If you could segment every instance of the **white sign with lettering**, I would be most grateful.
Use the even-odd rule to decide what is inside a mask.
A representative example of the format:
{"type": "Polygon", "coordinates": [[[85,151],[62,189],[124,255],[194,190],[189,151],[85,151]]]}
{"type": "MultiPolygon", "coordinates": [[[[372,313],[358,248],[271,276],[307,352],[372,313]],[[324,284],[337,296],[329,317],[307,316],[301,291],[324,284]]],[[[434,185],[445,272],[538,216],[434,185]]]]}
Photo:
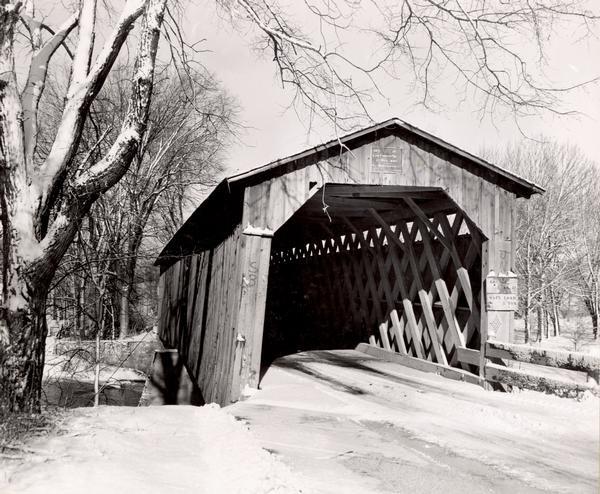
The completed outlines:
{"type": "Polygon", "coordinates": [[[497,274],[491,271],[486,279],[486,310],[491,311],[516,311],[518,308],[518,280],[516,275],[510,272],[506,274],[497,274]]]}

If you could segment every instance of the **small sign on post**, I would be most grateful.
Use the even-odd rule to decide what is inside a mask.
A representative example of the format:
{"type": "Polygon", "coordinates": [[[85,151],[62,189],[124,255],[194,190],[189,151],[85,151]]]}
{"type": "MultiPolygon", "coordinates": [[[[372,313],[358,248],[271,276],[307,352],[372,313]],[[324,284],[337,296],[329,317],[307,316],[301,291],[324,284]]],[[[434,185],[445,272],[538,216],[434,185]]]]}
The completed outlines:
{"type": "Polygon", "coordinates": [[[510,272],[503,274],[501,273],[497,274],[492,270],[486,278],[486,311],[514,311],[518,310],[518,278],[514,273],[510,272]]]}
{"type": "Polygon", "coordinates": [[[485,281],[485,306],[487,313],[487,338],[507,342],[512,341],[513,335],[514,313],[518,308],[518,280],[516,275],[510,271],[507,273],[497,273],[490,271],[485,281]]]}

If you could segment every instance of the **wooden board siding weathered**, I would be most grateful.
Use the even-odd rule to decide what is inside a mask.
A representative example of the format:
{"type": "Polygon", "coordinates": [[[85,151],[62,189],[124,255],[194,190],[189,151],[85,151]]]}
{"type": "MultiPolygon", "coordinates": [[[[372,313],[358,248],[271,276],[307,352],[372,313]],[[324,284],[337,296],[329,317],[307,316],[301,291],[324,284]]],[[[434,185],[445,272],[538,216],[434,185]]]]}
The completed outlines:
{"type": "Polygon", "coordinates": [[[240,293],[238,280],[240,237],[239,226],[233,234],[213,249],[185,257],[175,263],[162,273],[159,286],[161,302],[159,317],[159,335],[166,345],[179,350],[189,374],[194,378],[207,402],[227,403],[231,392],[231,382],[236,345],[236,329],[240,293]]]}
{"type": "MultiPolygon", "coordinates": [[[[481,373],[486,365],[483,350],[489,328],[511,325],[511,313],[485,312],[483,281],[489,271],[506,272],[512,268],[514,256],[514,229],[513,210],[516,197],[536,193],[541,189],[437,140],[393,122],[350,136],[341,147],[336,142],[225,181],[165,248],[158,262],[163,265],[161,280],[162,301],[159,332],[164,344],[180,350],[189,371],[207,400],[225,405],[238,399],[245,387],[258,387],[266,307],[281,304],[268,295],[269,281],[291,275],[322,280],[317,306],[308,308],[319,318],[318,332],[343,330],[350,339],[357,335],[355,324],[379,325],[371,342],[416,357],[481,373]],[[369,196],[369,186],[384,186],[374,193],[391,191],[388,199],[397,202],[409,216],[390,220],[389,207],[384,218],[377,213],[376,199],[368,206],[358,230],[349,220],[346,228],[322,237],[338,249],[356,249],[356,261],[346,252],[349,262],[339,262],[302,236],[312,226],[329,189],[344,183],[369,196]],[[285,267],[277,265],[270,277],[270,268],[285,243],[307,250],[304,255],[322,257],[285,267]],[[357,304],[345,307],[348,318],[340,321],[339,314],[327,315],[326,304],[339,305],[358,295],[357,304]],[[396,277],[407,277],[406,297],[385,279],[392,268],[396,277]],[[402,238],[413,235],[414,244],[393,245],[395,232],[388,223],[393,220],[393,229],[408,228],[402,238]],[[420,200],[420,206],[439,203],[446,209],[424,213],[410,197],[420,200]],[[332,276],[345,280],[364,275],[364,288],[355,282],[330,283],[332,276]],[[467,316],[456,315],[457,299],[469,301],[467,316]],[[221,203],[225,212],[222,229],[215,219],[221,203]],[[399,326],[413,332],[397,338],[399,326]],[[355,235],[352,245],[343,240],[345,233],[355,235]],[[462,221],[453,226],[450,219],[455,212],[462,221]],[[410,315],[415,304],[418,316],[410,315]],[[369,311],[366,318],[359,313],[369,311]]],[[[361,207],[350,189],[340,201],[340,209],[361,207]]],[[[273,288],[285,300],[286,286],[280,281],[273,288]]],[[[321,230],[327,231],[327,212],[322,214],[321,230]]],[[[267,333],[272,330],[273,321],[267,321],[267,333]]]]}

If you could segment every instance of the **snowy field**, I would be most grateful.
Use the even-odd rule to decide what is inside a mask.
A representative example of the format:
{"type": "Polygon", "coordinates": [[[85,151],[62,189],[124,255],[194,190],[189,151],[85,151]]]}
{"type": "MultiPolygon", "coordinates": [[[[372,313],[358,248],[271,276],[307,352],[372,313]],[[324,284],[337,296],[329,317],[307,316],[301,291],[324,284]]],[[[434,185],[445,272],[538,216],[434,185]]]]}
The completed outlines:
{"type": "Polygon", "coordinates": [[[532,392],[505,394],[487,392],[476,386],[454,381],[375,359],[354,351],[330,352],[308,352],[280,359],[263,377],[262,389],[246,400],[222,409],[215,407],[106,407],[69,410],[58,432],[31,442],[21,460],[5,460],[0,463],[0,492],[14,494],[37,493],[281,493],[500,493],[598,493],[599,401],[590,395],[580,402],[532,392]]]}

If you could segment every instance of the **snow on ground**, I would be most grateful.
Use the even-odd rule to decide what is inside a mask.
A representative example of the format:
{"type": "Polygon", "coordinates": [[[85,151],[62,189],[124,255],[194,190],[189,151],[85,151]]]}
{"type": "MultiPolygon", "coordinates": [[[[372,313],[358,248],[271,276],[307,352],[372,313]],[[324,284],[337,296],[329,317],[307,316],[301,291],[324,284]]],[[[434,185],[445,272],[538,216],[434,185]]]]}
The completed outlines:
{"type": "MultiPolygon", "coordinates": [[[[575,345],[571,335],[567,334],[559,336],[553,336],[536,343],[532,343],[532,346],[544,349],[571,352],[575,351],[575,345]]],[[[587,338],[577,343],[577,352],[588,354],[595,356],[600,356],[600,340],[595,340],[592,338],[587,338]]]]}
{"type": "MultiPolygon", "coordinates": [[[[537,328],[534,320],[532,324],[531,336],[532,340],[529,344],[534,347],[544,349],[571,352],[575,351],[596,356],[600,356],[600,339],[594,339],[591,324],[591,319],[587,316],[580,316],[561,319],[561,336],[550,336],[547,338],[539,338],[537,332],[537,328]]],[[[523,342],[525,336],[524,319],[515,319],[515,334],[518,341],[523,342]]],[[[553,329],[548,329],[552,333],[553,329]]]]}
{"type": "MultiPolygon", "coordinates": [[[[587,354],[596,357],[600,357],[600,341],[593,338],[591,328],[585,332],[580,328],[586,328],[585,324],[588,318],[583,318],[579,317],[572,320],[567,320],[563,321],[563,333],[559,336],[552,336],[548,338],[530,342],[529,346],[536,349],[569,352],[575,352],[587,354]],[[573,336],[578,329],[583,332],[577,337],[573,336]]],[[[556,378],[570,382],[580,384],[584,384],[590,381],[585,373],[508,360],[507,366],[525,371],[531,374],[542,376],[553,379],[556,378]]],[[[524,333],[523,320],[516,320],[518,332],[524,333]]],[[[531,335],[537,338],[537,334],[531,335]]]]}
{"type": "Polygon", "coordinates": [[[408,492],[551,492],[596,493],[598,488],[599,411],[597,398],[590,396],[580,402],[532,392],[509,394],[488,392],[476,386],[458,382],[375,359],[353,351],[309,352],[283,358],[270,368],[261,384],[262,390],[247,400],[226,408],[233,414],[247,420],[253,433],[262,441],[263,446],[278,453],[287,464],[310,477],[315,492],[329,493],[408,492]]]}
{"type": "Polygon", "coordinates": [[[301,492],[301,479],[273,455],[263,449],[243,424],[214,404],[202,407],[180,406],[146,407],[139,408],[121,407],[82,408],[69,411],[59,433],[37,440],[28,446],[31,452],[26,459],[18,463],[7,461],[0,463],[0,492],[8,494],[50,494],[169,493],[284,493],[301,492]]]}
{"type": "MultiPolygon", "coordinates": [[[[44,371],[44,380],[51,380],[56,381],[65,379],[86,382],[93,382],[95,377],[95,364],[92,357],[84,353],[80,354],[76,352],[68,352],[65,354],[56,354],[54,351],[55,346],[53,338],[48,338],[46,346],[46,357],[44,371]]],[[[146,378],[145,374],[134,369],[109,365],[101,362],[99,378],[100,383],[123,381],[144,381],[146,378]]]]}
{"type": "Polygon", "coordinates": [[[420,493],[596,493],[598,488],[599,400],[591,395],[580,402],[532,392],[509,394],[489,392],[478,387],[379,360],[355,351],[307,352],[282,358],[267,371],[260,385],[262,389],[244,401],[222,409],[215,406],[200,407],[94,408],[69,410],[59,432],[29,444],[30,452],[23,461],[0,461],[0,493],[20,494],[39,493],[232,493],[298,492],[323,494],[420,493]]]}

